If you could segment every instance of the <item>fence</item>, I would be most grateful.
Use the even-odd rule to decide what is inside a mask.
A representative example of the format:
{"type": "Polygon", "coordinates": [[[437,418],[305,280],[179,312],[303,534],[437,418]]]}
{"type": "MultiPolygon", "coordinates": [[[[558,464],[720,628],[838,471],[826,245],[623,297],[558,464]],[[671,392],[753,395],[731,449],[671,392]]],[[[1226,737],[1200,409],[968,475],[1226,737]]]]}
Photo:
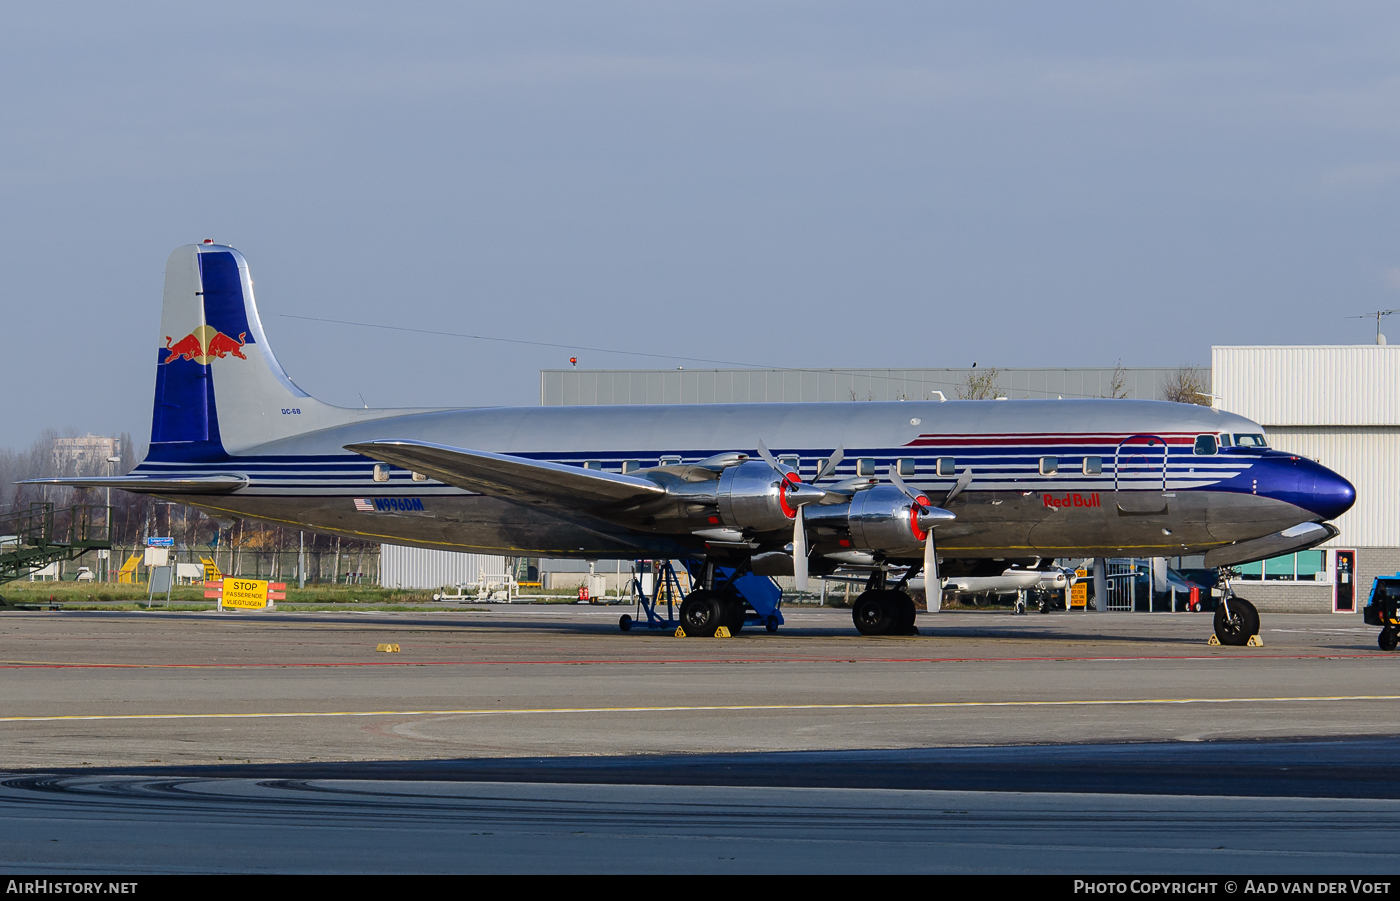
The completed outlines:
{"type": "MultiPolygon", "coordinates": [[[[267,579],[292,583],[297,580],[299,551],[295,548],[279,551],[245,548],[196,546],[172,548],[170,563],[200,563],[202,558],[212,558],[223,575],[267,579]]],[[[378,585],[380,576],[380,554],[378,545],[343,548],[337,553],[334,549],[305,550],[306,580],[307,585],[354,584],[378,585]]],[[[108,566],[103,566],[96,552],[88,552],[73,560],[60,564],[60,579],[74,579],[80,567],[84,567],[105,581],[116,582],[117,571],[132,554],[143,555],[145,546],[113,546],[108,566]]],[[[143,565],[138,571],[143,580],[147,572],[143,565]]]]}

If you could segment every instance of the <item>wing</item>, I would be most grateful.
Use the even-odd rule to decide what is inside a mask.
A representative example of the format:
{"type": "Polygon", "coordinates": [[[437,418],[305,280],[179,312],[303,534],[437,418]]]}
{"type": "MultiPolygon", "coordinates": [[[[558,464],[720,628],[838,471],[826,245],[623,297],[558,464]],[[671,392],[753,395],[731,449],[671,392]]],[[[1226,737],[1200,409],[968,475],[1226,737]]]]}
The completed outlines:
{"type": "Polygon", "coordinates": [[[230,475],[184,478],[147,477],[128,475],[126,476],[75,478],[53,478],[26,480],[17,484],[51,485],[76,488],[113,488],[142,493],[157,493],[191,495],[214,495],[229,494],[249,485],[249,480],[246,476],[230,475]]]}
{"type": "Polygon", "coordinates": [[[623,506],[665,496],[665,488],[650,479],[507,455],[410,440],[381,440],[347,445],[346,449],[370,458],[422,473],[441,482],[482,494],[535,505],[565,505],[580,509],[623,506]]]}
{"type": "Polygon", "coordinates": [[[1340,534],[1339,530],[1329,523],[1304,523],[1271,535],[1209,550],[1205,555],[1204,562],[1206,567],[1232,566],[1264,559],[1311,548],[1340,534]]]}

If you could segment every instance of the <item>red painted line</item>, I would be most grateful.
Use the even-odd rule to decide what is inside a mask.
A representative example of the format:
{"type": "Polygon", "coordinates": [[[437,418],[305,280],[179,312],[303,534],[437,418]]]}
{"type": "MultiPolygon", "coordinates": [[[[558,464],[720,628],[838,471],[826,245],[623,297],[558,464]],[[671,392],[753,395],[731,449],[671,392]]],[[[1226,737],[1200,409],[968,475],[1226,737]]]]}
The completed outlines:
{"type": "Polygon", "coordinates": [[[191,668],[327,668],[394,666],[496,666],[685,664],[838,663],[957,663],[1046,662],[1224,661],[1274,659],[1394,659],[1393,654],[1363,653],[1292,654],[1248,655],[1236,657],[1219,655],[1179,656],[1162,655],[1142,656],[1074,657],[1061,655],[1030,657],[978,657],[854,658],[845,656],[814,658],[711,658],[587,659],[477,661],[415,661],[409,660],[313,663],[196,663],[172,664],[136,663],[70,663],[22,662],[0,663],[0,669],[191,668]]]}

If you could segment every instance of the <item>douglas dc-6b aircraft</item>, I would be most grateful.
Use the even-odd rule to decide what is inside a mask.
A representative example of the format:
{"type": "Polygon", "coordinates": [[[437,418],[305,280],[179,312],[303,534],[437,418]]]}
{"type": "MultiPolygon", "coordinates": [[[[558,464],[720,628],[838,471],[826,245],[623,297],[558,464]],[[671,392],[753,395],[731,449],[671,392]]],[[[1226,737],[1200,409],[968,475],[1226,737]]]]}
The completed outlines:
{"type": "MultiPolygon", "coordinates": [[[[1356,491],[1346,479],[1308,459],[1268,449],[1262,427],[1240,416],[1196,405],[1122,400],[960,401],[442,409],[355,409],[315,401],[291,381],[274,356],[257,313],[248,265],[236,248],[207,242],[178,248],[168,259],[157,353],[152,439],[146,459],[126,477],[46,480],[73,487],[113,487],[179,501],[221,520],[246,518],[386,543],[517,556],[695,560],[701,576],[679,610],[687,634],[708,634],[745,616],[744,602],[731,583],[739,574],[794,575],[801,590],[810,574],[857,570],[870,573],[852,614],[862,634],[890,634],[912,628],[915,606],[903,589],[913,575],[996,575],[1013,563],[1032,568],[1062,557],[1206,555],[1207,566],[1230,565],[1309,548],[1338,534],[1328,522],[1352,507],[1356,491]]],[[[1216,613],[1219,640],[1240,645],[1259,628],[1257,612],[1238,598],[1216,613]]]]}

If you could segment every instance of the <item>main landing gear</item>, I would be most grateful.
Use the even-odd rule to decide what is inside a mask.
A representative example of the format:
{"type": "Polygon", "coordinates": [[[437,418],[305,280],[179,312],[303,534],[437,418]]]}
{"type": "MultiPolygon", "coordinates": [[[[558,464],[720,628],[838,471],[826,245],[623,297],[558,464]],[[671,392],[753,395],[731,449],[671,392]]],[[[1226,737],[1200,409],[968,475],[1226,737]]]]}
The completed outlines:
{"type": "Polygon", "coordinates": [[[913,599],[902,591],[891,589],[871,589],[864,592],[857,598],[853,610],[853,620],[858,631],[863,635],[917,635],[919,629],[914,625],[917,612],[913,599]]]}
{"type": "Polygon", "coordinates": [[[731,635],[739,634],[744,625],[746,612],[744,600],[731,590],[720,590],[698,589],[690,593],[681,604],[679,618],[686,635],[700,637],[712,637],[720,626],[726,626],[731,635]]]}
{"type": "Polygon", "coordinates": [[[884,635],[918,635],[918,630],[915,624],[917,610],[913,599],[902,589],[916,572],[916,568],[910,568],[895,589],[887,588],[884,569],[873,570],[865,591],[857,597],[853,610],[853,621],[858,631],[863,635],[875,636],[884,635]]]}

